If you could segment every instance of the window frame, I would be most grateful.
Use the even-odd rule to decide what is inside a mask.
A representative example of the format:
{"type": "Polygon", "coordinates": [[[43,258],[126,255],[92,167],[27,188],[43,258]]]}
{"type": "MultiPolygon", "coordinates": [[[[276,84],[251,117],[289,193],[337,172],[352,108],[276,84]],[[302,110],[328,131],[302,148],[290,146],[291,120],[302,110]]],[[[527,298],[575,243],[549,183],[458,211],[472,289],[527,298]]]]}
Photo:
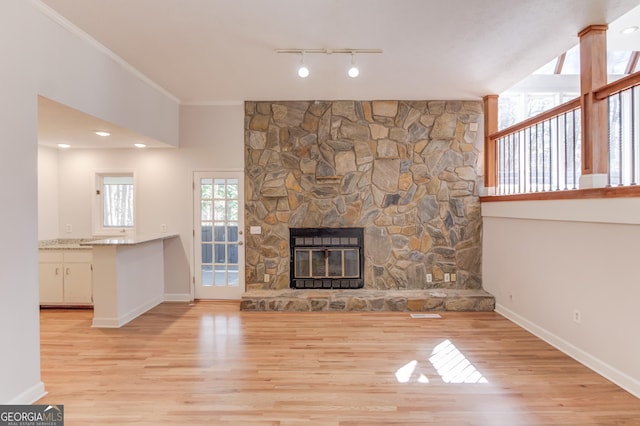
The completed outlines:
{"type": "Polygon", "coordinates": [[[137,182],[135,170],[127,169],[120,169],[118,170],[97,170],[94,172],[93,207],[92,221],[93,235],[98,236],[119,236],[123,235],[128,236],[135,235],[137,223],[137,182]],[[103,210],[104,203],[103,182],[105,177],[131,177],[133,180],[133,226],[129,227],[104,227],[104,208],[103,210]]]}

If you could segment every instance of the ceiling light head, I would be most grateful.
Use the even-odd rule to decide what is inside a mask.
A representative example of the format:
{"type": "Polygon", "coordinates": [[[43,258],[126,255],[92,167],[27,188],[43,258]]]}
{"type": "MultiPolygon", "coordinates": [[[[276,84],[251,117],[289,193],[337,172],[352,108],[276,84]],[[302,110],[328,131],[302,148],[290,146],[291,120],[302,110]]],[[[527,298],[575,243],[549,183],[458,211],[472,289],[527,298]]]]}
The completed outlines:
{"type": "Polygon", "coordinates": [[[99,136],[104,137],[110,136],[110,133],[106,131],[95,131],[95,134],[99,136]]]}
{"type": "Polygon", "coordinates": [[[626,35],[632,34],[632,33],[636,32],[639,28],[638,26],[631,26],[621,30],[621,34],[626,35]]]}
{"type": "Polygon", "coordinates": [[[133,145],[137,148],[144,148],[148,145],[141,143],[136,143],[133,145]]]}
{"type": "Polygon", "coordinates": [[[308,68],[303,64],[301,65],[300,65],[297,71],[299,77],[302,78],[306,78],[308,77],[310,73],[308,68]]]}
{"type": "Polygon", "coordinates": [[[59,143],[56,145],[60,148],[65,149],[70,148],[70,145],[68,144],[63,143],[59,143]]]}
{"type": "Polygon", "coordinates": [[[348,71],[348,76],[352,78],[355,78],[359,76],[359,70],[355,62],[355,55],[352,51],[351,56],[351,66],[348,71]]]}
{"type": "Polygon", "coordinates": [[[309,76],[310,72],[308,68],[304,63],[304,52],[305,51],[301,52],[301,57],[300,64],[297,70],[297,73],[300,78],[306,78],[309,76]]]}

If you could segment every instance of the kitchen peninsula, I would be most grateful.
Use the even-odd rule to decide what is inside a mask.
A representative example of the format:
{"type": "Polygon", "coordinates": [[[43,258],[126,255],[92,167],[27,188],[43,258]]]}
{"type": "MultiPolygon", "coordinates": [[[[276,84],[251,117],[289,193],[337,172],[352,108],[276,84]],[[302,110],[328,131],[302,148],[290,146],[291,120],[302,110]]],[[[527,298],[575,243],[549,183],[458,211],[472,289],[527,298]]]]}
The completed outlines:
{"type": "Polygon", "coordinates": [[[158,234],[160,235],[111,238],[91,241],[85,244],[93,246],[93,297],[94,315],[92,326],[100,328],[119,328],[162,302],[164,297],[165,268],[164,263],[164,241],[179,236],[175,234],[158,234]]]}

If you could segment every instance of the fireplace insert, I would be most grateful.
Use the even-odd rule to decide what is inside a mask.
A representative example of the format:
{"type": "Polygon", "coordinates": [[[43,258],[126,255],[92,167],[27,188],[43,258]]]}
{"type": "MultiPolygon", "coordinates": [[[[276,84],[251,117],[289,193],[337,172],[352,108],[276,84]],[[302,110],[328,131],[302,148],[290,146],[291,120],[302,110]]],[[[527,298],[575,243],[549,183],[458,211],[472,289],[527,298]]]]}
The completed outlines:
{"type": "Polygon", "coordinates": [[[364,284],[363,272],[364,266],[364,235],[363,228],[290,228],[290,272],[291,280],[290,287],[297,289],[349,289],[362,288],[364,284]]]}

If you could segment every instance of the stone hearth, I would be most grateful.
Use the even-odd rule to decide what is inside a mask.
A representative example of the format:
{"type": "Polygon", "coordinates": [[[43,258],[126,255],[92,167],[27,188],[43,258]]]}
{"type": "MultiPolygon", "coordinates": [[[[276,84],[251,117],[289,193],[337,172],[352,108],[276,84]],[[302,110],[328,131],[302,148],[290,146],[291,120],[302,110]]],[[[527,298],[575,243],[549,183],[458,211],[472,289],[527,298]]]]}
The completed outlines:
{"type": "Polygon", "coordinates": [[[393,311],[410,311],[414,312],[433,311],[493,311],[495,307],[495,300],[493,296],[482,290],[471,290],[440,289],[436,290],[407,290],[385,291],[357,290],[280,290],[276,291],[264,290],[249,291],[243,295],[241,303],[241,310],[248,311],[393,311]]]}

